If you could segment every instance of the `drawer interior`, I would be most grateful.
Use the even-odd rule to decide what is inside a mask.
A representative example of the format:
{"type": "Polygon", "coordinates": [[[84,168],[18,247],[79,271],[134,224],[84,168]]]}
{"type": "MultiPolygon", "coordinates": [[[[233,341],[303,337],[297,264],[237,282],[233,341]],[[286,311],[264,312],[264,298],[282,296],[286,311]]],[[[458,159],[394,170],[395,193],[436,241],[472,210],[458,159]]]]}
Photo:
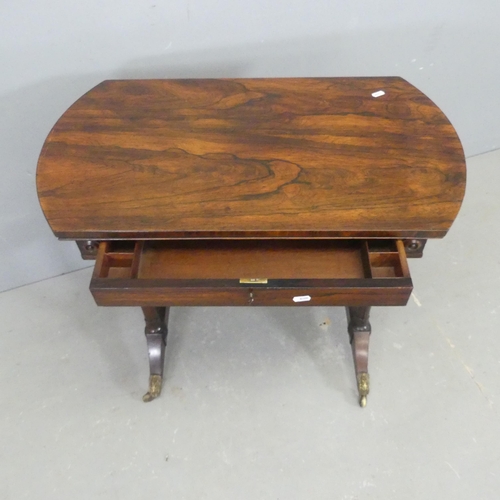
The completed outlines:
{"type": "Polygon", "coordinates": [[[342,279],[397,278],[409,277],[404,247],[401,241],[389,240],[198,240],[167,241],[131,241],[101,242],[94,277],[112,279],[118,278],[151,280],[158,279],[235,279],[250,278],[278,280],[289,279],[342,279]]]}
{"type": "Polygon", "coordinates": [[[401,252],[405,252],[401,241],[383,240],[369,240],[365,242],[369,262],[370,278],[389,278],[410,276],[406,264],[406,259],[401,257],[401,252]]]}

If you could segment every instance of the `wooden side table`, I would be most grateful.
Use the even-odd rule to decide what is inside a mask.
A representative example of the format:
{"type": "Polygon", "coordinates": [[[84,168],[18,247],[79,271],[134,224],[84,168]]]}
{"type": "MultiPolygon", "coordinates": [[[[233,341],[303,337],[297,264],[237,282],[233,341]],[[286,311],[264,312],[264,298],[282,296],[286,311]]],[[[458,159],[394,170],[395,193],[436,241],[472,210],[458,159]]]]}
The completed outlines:
{"type": "Polygon", "coordinates": [[[161,390],[169,307],[203,305],[346,306],[361,407],[369,393],[368,354],[370,306],[405,305],[413,288],[406,257],[420,257],[427,239],[444,237],[458,213],[465,191],[465,162],[461,144],[451,124],[435,104],[405,80],[395,77],[377,78],[335,78],[180,80],[119,80],[102,82],[72,105],[53,127],[41,151],[37,174],[38,197],[47,220],[57,238],[76,240],[84,259],[97,259],[90,289],[98,305],[143,307],[150,364],[150,383],[144,401],[155,399],[161,390]]]}

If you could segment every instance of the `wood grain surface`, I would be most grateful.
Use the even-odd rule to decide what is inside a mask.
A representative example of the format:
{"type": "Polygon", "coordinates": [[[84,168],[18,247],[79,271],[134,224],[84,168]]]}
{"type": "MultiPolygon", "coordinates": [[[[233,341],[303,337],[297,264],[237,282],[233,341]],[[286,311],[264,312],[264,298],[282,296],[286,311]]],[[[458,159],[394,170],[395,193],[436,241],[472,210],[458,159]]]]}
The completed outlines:
{"type": "Polygon", "coordinates": [[[250,238],[343,238],[385,237],[428,238],[444,236],[458,213],[465,190],[465,161],[458,135],[440,109],[417,89],[399,77],[376,78],[343,78],[180,80],[122,80],[102,82],[72,105],[54,126],[43,147],[38,164],[37,185],[41,207],[54,233],[61,238],[75,239],[250,238]],[[376,98],[371,94],[382,89],[386,94],[376,98]]]}
{"type": "Polygon", "coordinates": [[[221,306],[290,306],[297,307],[320,306],[394,306],[406,305],[413,289],[411,278],[405,278],[310,280],[279,280],[269,286],[243,287],[236,282],[231,284],[230,280],[171,280],[155,279],[151,280],[115,279],[108,279],[91,278],[90,290],[97,304],[103,306],[221,306]],[[305,302],[294,302],[292,297],[309,295],[312,300],[305,302]]]}
{"type": "Polygon", "coordinates": [[[358,240],[323,241],[315,240],[273,240],[193,241],[152,241],[145,244],[141,255],[138,270],[138,278],[145,279],[229,279],[252,278],[281,279],[312,279],[361,278],[365,277],[361,255],[362,248],[358,240]]]}

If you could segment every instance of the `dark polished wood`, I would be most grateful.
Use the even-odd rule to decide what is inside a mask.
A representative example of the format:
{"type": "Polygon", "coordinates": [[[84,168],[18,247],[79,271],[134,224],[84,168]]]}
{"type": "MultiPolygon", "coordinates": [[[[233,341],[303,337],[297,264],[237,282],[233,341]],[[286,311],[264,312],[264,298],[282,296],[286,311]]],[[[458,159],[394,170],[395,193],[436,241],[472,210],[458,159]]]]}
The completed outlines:
{"type": "Polygon", "coordinates": [[[407,258],[421,258],[423,255],[424,249],[426,245],[427,241],[426,239],[410,239],[408,240],[404,240],[404,245],[406,252],[407,258]]]}
{"type": "Polygon", "coordinates": [[[50,226],[58,237],[71,239],[238,238],[246,237],[313,238],[423,238],[444,236],[458,213],[465,189],[465,164],[461,144],[451,124],[437,106],[411,84],[398,77],[371,78],[312,78],[188,80],[106,80],[87,93],[65,112],[48,135],[39,159],[37,179],[39,199],[50,226]],[[376,98],[371,94],[382,89],[386,94],[376,98]]]}
{"type": "Polygon", "coordinates": [[[346,306],[360,403],[364,407],[369,391],[368,356],[371,306],[406,305],[413,287],[406,257],[421,257],[428,238],[444,237],[458,213],[465,190],[465,161],[460,141],[445,115],[425,95],[400,77],[376,78],[333,78],[105,81],[88,92],[64,113],[48,136],[39,159],[37,174],[38,197],[49,225],[59,238],[76,240],[83,258],[96,260],[90,288],[98,306],[140,306],[144,311],[150,371],[149,389],[143,401],[150,401],[161,395],[169,306],[346,306]]]}
{"type": "Polygon", "coordinates": [[[83,241],[79,239],[76,243],[81,255],[83,260],[96,260],[97,253],[99,246],[99,241],[87,240],[83,241]]]}
{"type": "Polygon", "coordinates": [[[371,332],[371,326],[369,321],[370,307],[347,307],[348,327],[348,331],[353,354],[354,364],[359,396],[359,402],[362,407],[366,406],[367,398],[370,386],[369,381],[368,365],[369,343],[371,332]]]}
{"type": "Polygon", "coordinates": [[[169,308],[163,307],[142,307],[146,323],[145,334],[147,342],[149,363],[150,365],[149,390],[143,397],[143,402],[149,402],[158,397],[161,392],[163,376],[164,366],[165,349],[167,340],[168,328],[167,328],[169,312],[169,308]]]}

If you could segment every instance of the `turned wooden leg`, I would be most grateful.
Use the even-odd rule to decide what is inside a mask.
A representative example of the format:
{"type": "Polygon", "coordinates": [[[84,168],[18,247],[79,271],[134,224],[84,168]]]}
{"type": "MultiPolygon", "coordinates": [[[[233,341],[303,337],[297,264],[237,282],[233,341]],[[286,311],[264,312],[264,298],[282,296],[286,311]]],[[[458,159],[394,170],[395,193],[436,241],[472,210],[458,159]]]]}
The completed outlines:
{"type": "Polygon", "coordinates": [[[169,308],[163,307],[142,307],[146,323],[145,332],[147,343],[150,368],[149,386],[149,390],[143,397],[143,401],[147,402],[151,401],[159,396],[161,392],[166,342],[168,330],[167,329],[169,308]]]}
{"type": "Polygon", "coordinates": [[[369,340],[371,332],[371,327],[369,320],[370,307],[347,307],[348,329],[353,354],[359,397],[359,403],[361,407],[366,406],[367,398],[369,391],[368,356],[369,346],[369,340]]]}

